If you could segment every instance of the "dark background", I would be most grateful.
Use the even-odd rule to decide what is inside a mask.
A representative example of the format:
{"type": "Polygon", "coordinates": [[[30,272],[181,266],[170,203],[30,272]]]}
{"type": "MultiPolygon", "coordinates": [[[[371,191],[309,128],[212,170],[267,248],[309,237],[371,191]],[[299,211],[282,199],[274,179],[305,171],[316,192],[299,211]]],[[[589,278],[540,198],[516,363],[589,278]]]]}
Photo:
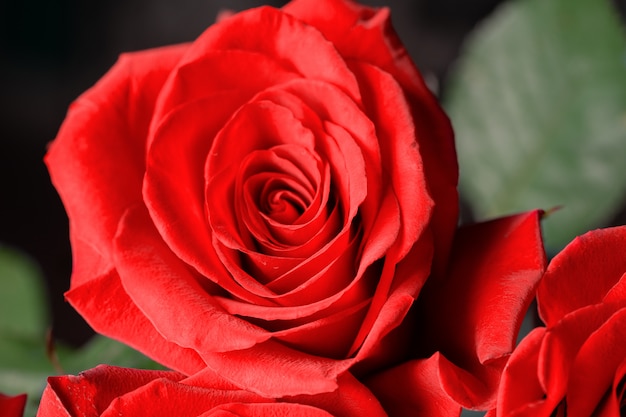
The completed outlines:
{"type": "MultiPolygon", "coordinates": [[[[18,248],[31,255],[39,263],[47,281],[51,304],[51,319],[56,337],[73,344],[80,344],[91,334],[89,328],[64,300],[62,294],[69,286],[71,263],[67,218],[42,161],[48,143],[53,140],[71,101],[103,75],[122,52],[193,40],[213,22],[218,11],[223,8],[239,10],[265,4],[281,6],[283,1],[223,0],[112,0],[104,3],[78,0],[1,0],[0,19],[0,242],[18,248]]],[[[369,0],[362,3],[373,5],[389,5],[396,28],[416,63],[430,82],[445,93],[446,75],[458,54],[461,43],[467,33],[499,4],[502,0],[395,0],[386,2],[369,0]]]]}

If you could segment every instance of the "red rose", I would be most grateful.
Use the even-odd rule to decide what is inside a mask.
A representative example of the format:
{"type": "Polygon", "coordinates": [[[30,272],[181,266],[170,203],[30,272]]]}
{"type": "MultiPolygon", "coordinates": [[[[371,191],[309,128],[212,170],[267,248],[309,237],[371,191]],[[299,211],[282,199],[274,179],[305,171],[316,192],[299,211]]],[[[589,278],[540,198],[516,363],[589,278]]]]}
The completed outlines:
{"type": "Polygon", "coordinates": [[[156,416],[216,416],[260,417],[275,416],[315,417],[386,417],[385,413],[374,396],[348,372],[338,379],[338,388],[335,392],[309,396],[302,395],[285,398],[279,401],[262,397],[257,394],[238,388],[208,368],[190,377],[171,371],[149,371],[101,365],[76,376],[50,377],[39,407],[38,416],[53,417],[79,417],[156,416]]]}
{"type": "Polygon", "coordinates": [[[69,214],[75,268],[67,298],[97,331],[125,342],[175,370],[191,375],[207,365],[242,386],[271,397],[334,390],[336,376],[358,362],[364,367],[401,359],[405,346],[398,328],[432,269],[444,267],[457,216],[457,167],[450,125],[392,30],[387,9],[371,9],[343,0],[297,0],[279,10],[264,6],[219,21],[193,43],[124,55],[106,76],[73,104],[45,160],[69,214]]]}
{"type": "Polygon", "coordinates": [[[366,384],[378,398],[391,417],[415,415],[450,417],[459,415],[461,408],[484,410],[494,406],[499,382],[506,363],[514,349],[518,333],[525,314],[535,295],[535,291],[545,269],[546,260],[539,225],[541,211],[533,211],[460,228],[455,238],[448,271],[444,276],[431,278],[420,295],[416,306],[421,318],[415,332],[419,333],[416,358],[368,378],[366,384]]]}
{"type": "Polygon", "coordinates": [[[8,396],[4,394],[0,393],[0,416],[5,417],[22,417],[24,413],[25,406],[27,397],[26,394],[23,394],[15,396],[8,396]]]}
{"type": "Polygon", "coordinates": [[[546,326],[537,328],[527,335],[513,353],[505,370],[499,391],[497,408],[488,413],[492,416],[623,416],[626,403],[626,227],[617,227],[590,232],[576,239],[552,260],[539,286],[537,296],[539,313],[546,326]]]}

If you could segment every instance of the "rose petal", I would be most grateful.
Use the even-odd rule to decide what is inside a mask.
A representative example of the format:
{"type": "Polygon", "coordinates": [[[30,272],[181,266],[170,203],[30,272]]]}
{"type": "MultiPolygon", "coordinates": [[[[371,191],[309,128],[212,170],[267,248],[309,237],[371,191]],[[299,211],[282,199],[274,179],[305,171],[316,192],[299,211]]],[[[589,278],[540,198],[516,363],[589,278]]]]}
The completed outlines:
{"type": "Polygon", "coordinates": [[[414,122],[412,118],[401,88],[391,76],[375,67],[361,63],[351,63],[351,67],[357,76],[363,94],[366,111],[373,120],[380,143],[382,163],[388,170],[389,180],[397,198],[400,210],[401,230],[391,252],[391,256],[404,257],[429,222],[433,205],[425,180],[422,158],[415,134],[414,122]]]}
{"type": "MultiPolygon", "coordinates": [[[[501,372],[507,357],[513,349],[522,320],[534,296],[534,291],[545,267],[546,260],[540,233],[539,222],[541,212],[534,211],[461,228],[457,235],[451,260],[451,268],[445,280],[434,281],[422,291],[420,312],[426,319],[422,320],[425,329],[419,331],[425,341],[421,343],[423,354],[428,354],[429,349],[441,351],[453,364],[479,377],[484,376],[487,387],[479,393],[463,388],[463,377],[457,390],[448,393],[466,407],[488,409],[494,406],[498,379],[495,375],[501,372]]],[[[450,382],[454,381],[460,376],[450,375],[450,382]]]]}
{"type": "Polygon", "coordinates": [[[285,67],[277,57],[257,52],[239,49],[228,50],[220,49],[213,50],[205,49],[198,58],[190,62],[186,61],[174,68],[162,90],[155,111],[151,131],[172,111],[182,105],[210,97],[217,93],[237,90],[240,94],[246,92],[248,98],[258,92],[273,85],[278,85],[301,76],[292,69],[285,67]]]}
{"type": "Polygon", "coordinates": [[[219,353],[206,353],[202,355],[208,366],[229,381],[245,389],[265,397],[273,398],[305,394],[310,395],[334,391],[338,387],[337,382],[338,376],[349,368],[355,361],[348,359],[339,361],[310,355],[288,348],[279,343],[270,340],[257,345],[253,348],[219,353]]]}
{"type": "Polygon", "coordinates": [[[51,145],[45,159],[54,185],[58,189],[70,218],[72,242],[85,242],[87,247],[97,248],[96,252],[91,251],[89,256],[74,256],[73,286],[92,279],[89,272],[99,268],[90,264],[111,265],[112,240],[120,217],[126,208],[141,200],[141,187],[144,170],[144,155],[148,128],[158,92],[170,71],[187,49],[187,45],[179,45],[123,55],[102,79],[73,103],[55,141],[51,145]]]}
{"type": "Polygon", "coordinates": [[[333,415],[324,410],[303,404],[275,403],[270,404],[248,403],[230,403],[217,406],[209,413],[200,415],[200,417],[275,417],[334,417],[333,415]]]}
{"type": "Polygon", "coordinates": [[[294,114],[292,110],[282,105],[263,98],[258,97],[243,105],[221,128],[212,144],[211,150],[208,154],[205,169],[205,176],[208,181],[217,174],[223,171],[233,164],[238,165],[247,158],[252,151],[267,150],[275,146],[288,145],[301,147],[313,153],[315,147],[315,136],[309,127],[304,125],[302,119],[294,114]]]}
{"type": "Polygon", "coordinates": [[[349,2],[338,2],[330,0],[298,0],[287,3],[283,10],[316,27],[335,45],[342,55],[352,62],[363,62],[372,64],[392,75],[402,87],[409,102],[427,178],[431,194],[437,204],[433,214],[433,226],[436,232],[433,237],[438,249],[435,254],[435,268],[440,273],[444,272],[458,214],[458,197],[457,192],[458,168],[454,146],[453,133],[449,120],[427,87],[406,50],[393,29],[388,8],[372,8],[349,2]]]}
{"type": "Polygon", "coordinates": [[[198,60],[184,63],[174,68],[161,92],[151,127],[151,132],[173,111],[183,105],[208,98],[217,94],[237,91],[244,99],[241,104],[245,103],[253,95],[273,85],[278,85],[297,78],[298,74],[283,67],[278,59],[269,55],[251,51],[237,50],[204,50],[198,60]],[[248,76],[253,71],[254,77],[248,76]]]}
{"type": "Polygon", "coordinates": [[[283,69],[272,59],[253,53],[242,51],[211,51],[200,61],[181,66],[168,82],[171,89],[162,94],[151,128],[151,141],[148,155],[144,188],[144,198],[157,227],[170,247],[184,260],[198,269],[206,276],[214,278],[214,266],[206,263],[206,252],[211,246],[211,237],[207,232],[204,208],[204,165],[215,135],[238,108],[260,90],[291,79],[294,75],[283,69]],[[237,70],[254,71],[256,77],[242,76],[237,70]]]}
{"type": "Polygon", "coordinates": [[[206,189],[206,204],[211,229],[219,240],[228,247],[235,249],[251,246],[242,238],[248,233],[240,230],[237,212],[241,208],[235,203],[244,196],[235,195],[238,171],[241,169],[240,165],[251,152],[268,149],[285,144],[301,147],[312,151],[314,147],[314,138],[312,132],[296,119],[290,110],[267,101],[249,103],[242,107],[232,119],[221,129],[214,142],[206,162],[205,175],[207,180],[206,189]],[[213,198],[217,194],[225,197],[219,199],[213,198]],[[234,140],[234,138],[245,138],[245,140],[234,140]]]}
{"type": "MultiPolygon", "coordinates": [[[[140,370],[101,365],[76,376],[69,376],[49,377],[47,386],[43,394],[38,415],[55,416],[73,416],[98,417],[106,410],[114,399],[125,394],[133,391],[156,379],[163,378],[174,381],[181,381],[185,376],[176,372],[166,371],[140,370]]],[[[144,407],[148,404],[144,403],[144,407]]]]}
{"type": "Polygon", "coordinates": [[[620,302],[626,299],[626,273],[624,273],[617,283],[607,292],[602,301],[604,303],[613,303],[620,302]]]}
{"type": "Polygon", "coordinates": [[[355,336],[356,331],[361,323],[369,305],[369,299],[348,308],[342,309],[316,320],[309,321],[299,326],[295,323],[288,323],[285,329],[273,333],[274,338],[288,346],[293,347],[308,353],[329,358],[341,359],[347,357],[355,336]],[[330,340],[327,335],[334,335],[330,340]]]}
{"type": "Polygon", "coordinates": [[[537,294],[539,311],[542,319],[548,327],[553,325],[561,319],[566,314],[584,306],[600,302],[611,288],[618,282],[626,270],[626,258],[621,251],[617,251],[613,249],[626,247],[626,227],[616,227],[591,231],[575,239],[552,260],[540,285],[537,294]]]}
{"type": "Polygon", "coordinates": [[[590,306],[584,307],[566,315],[562,320],[548,330],[543,342],[539,365],[539,378],[548,398],[555,398],[558,402],[566,395],[568,382],[571,377],[572,367],[581,347],[594,331],[602,326],[615,312],[616,306],[608,304],[597,304],[590,306]]]}
{"type": "Polygon", "coordinates": [[[121,221],[118,233],[115,240],[116,250],[116,263],[123,286],[133,301],[167,339],[181,346],[191,348],[200,353],[207,352],[215,352],[247,348],[270,338],[267,332],[245,321],[230,315],[221,308],[206,289],[202,287],[185,264],[176,257],[161,239],[154,227],[144,207],[138,206],[127,211],[121,221]],[[176,303],[164,302],[175,298],[176,303]]]}
{"type": "Polygon", "coordinates": [[[133,416],[144,415],[149,411],[149,415],[154,417],[187,416],[220,416],[220,410],[228,409],[231,403],[236,407],[242,403],[253,401],[257,403],[274,403],[272,399],[262,398],[252,393],[242,390],[218,390],[211,387],[205,388],[176,382],[169,379],[161,378],[140,387],[134,391],[115,399],[101,417],[117,417],[121,415],[129,415],[133,416]]]}
{"type": "Polygon", "coordinates": [[[624,359],[617,369],[614,376],[613,384],[610,390],[600,403],[594,412],[593,417],[612,417],[620,415],[626,401],[626,377],[626,359],[624,359]]]}
{"type": "Polygon", "coordinates": [[[211,145],[211,140],[217,133],[222,125],[239,106],[247,93],[229,91],[211,96],[185,105],[172,112],[163,120],[154,134],[154,139],[148,153],[144,189],[144,199],[155,225],[171,249],[182,259],[213,281],[218,283],[223,279],[222,270],[212,248],[212,237],[206,222],[204,199],[204,164],[211,145]],[[211,118],[205,118],[207,112],[211,113],[211,118]]]}
{"type": "Polygon", "coordinates": [[[260,319],[267,322],[278,320],[288,320],[293,324],[300,324],[326,316],[353,306],[371,298],[371,288],[379,278],[377,270],[367,271],[364,275],[357,275],[348,286],[333,294],[310,304],[293,302],[283,305],[272,305],[244,302],[231,298],[216,296],[215,299],[231,314],[260,319]]]}
{"type": "Polygon", "coordinates": [[[240,169],[235,193],[243,203],[243,207],[237,208],[240,219],[254,237],[262,252],[278,256],[291,256],[306,257],[316,252],[340,230],[341,224],[336,204],[329,203],[330,191],[330,171],[328,165],[322,162],[317,154],[309,152],[305,148],[288,145],[283,145],[266,151],[256,151],[249,155],[240,169]],[[278,221],[272,217],[278,215],[285,216],[271,208],[283,202],[288,206],[288,199],[292,205],[298,200],[301,213],[295,213],[294,218],[287,221],[278,221]]]}
{"type": "Polygon", "coordinates": [[[220,155],[245,155],[253,150],[264,149],[284,143],[297,143],[321,154],[330,164],[333,183],[338,190],[337,195],[342,202],[346,223],[353,218],[366,194],[376,201],[381,184],[373,179],[380,178],[380,163],[378,155],[378,144],[371,123],[351,99],[334,86],[309,80],[300,80],[286,84],[280,88],[268,89],[256,97],[254,101],[242,109],[221,132],[207,161],[207,179],[239,161],[221,160],[220,155]],[[228,138],[246,136],[246,142],[234,141],[228,138]],[[371,178],[366,186],[365,178],[371,178]]]}
{"type": "Polygon", "coordinates": [[[602,402],[603,397],[607,395],[611,390],[617,369],[626,357],[626,306],[617,311],[595,331],[588,338],[580,348],[572,365],[567,391],[567,404],[568,416],[575,417],[583,417],[592,415],[597,406],[602,402]]]}
{"type": "MultiPolygon", "coordinates": [[[[266,300],[262,305],[272,304],[285,306],[306,305],[334,296],[338,292],[342,293],[354,282],[359,283],[359,277],[354,278],[353,262],[358,248],[358,239],[353,236],[351,241],[348,232],[341,234],[333,241],[313,256],[305,260],[269,283],[264,285],[248,272],[243,269],[240,260],[240,253],[221,246],[219,241],[215,245],[218,255],[234,280],[240,285],[240,289],[245,290],[266,300]]],[[[269,261],[278,262],[281,258],[275,258],[269,261]]]]}
{"type": "Polygon", "coordinates": [[[325,395],[311,396],[295,396],[286,400],[290,401],[312,405],[318,408],[329,411],[333,417],[346,416],[388,417],[386,413],[376,397],[362,384],[354,377],[350,373],[346,372],[338,378],[338,389],[325,395]]]}
{"type": "Polygon", "coordinates": [[[559,401],[554,402],[552,397],[546,401],[544,389],[539,380],[538,369],[540,350],[546,329],[540,326],[532,330],[529,334],[525,336],[512,354],[502,374],[502,378],[498,394],[497,407],[497,415],[502,416],[516,415],[523,416],[525,412],[532,410],[532,413],[527,415],[549,416],[553,408],[559,401]]]}
{"type": "Polygon", "coordinates": [[[436,353],[428,359],[410,361],[375,375],[367,380],[366,384],[383,405],[390,417],[423,416],[435,416],[446,417],[459,416],[462,408],[444,391],[439,378],[439,353],[436,353]]]}
{"type": "Polygon", "coordinates": [[[394,30],[391,21],[389,8],[385,7],[377,8],[370,7],[347,1],[322,0],[318,1],[304,0],[295,0],[282,7],[284,11],[317,28],[333,43],[344,57],[373,64],[390,73],[408,86],[413,86],[421,80],[409,55],[394,30]]]}
{"type": "MultiPolygon", "coordinates": [[[[330,412],[332,416],[360,416],[365,415],[373,417],[383,417],[387,416],[374,395],[350,373],[346,372],[338,376],[338,389],[321,395],[299,395],[284,397],[280,401],[296,404],[306,405],[330,412]]],[[[225,390],[238,390],[238,387],[224,380],[223,376],[217,373],[210,368],[207,368],[185,379],[181,383],[194,386],[225,390]]],[[[270,407],[263,416],[273,415],[270,407]]],[[[292,408],[292,413],[298,410],[292,408]]]]}
{"type": "Polygon", "coordinates": [[[307,304],[327,298],[348,288],[355,279],[356,273],[354,266],[354,261],[357,256],[359,245],[358,234],[354,235],[348,243],[344,243],[344,238],[349,238],[351,234],[343,233],[333,242],[323,248],[308,260],[304,261],[297,267],[277,278],[268,287],[278,290],[282,295],[278,300],[284,305],[307,304]]]}
{"type": "Polygon", "coordinates": [[[15,396],[8,396],[4,394],[0,393],[0,408],[3,417],[22,417],[24,413],[25,406],[27,398],[27,394],[23,394],[15,396]]]}
{"type": "Polygon", "coordinates": [[[69,290],[64,296],[70,303],[87,321],[93,329],[102,334],[123,342],[149,356],[160,363],[168,367],[184,373],[193,373],[206,366],[202,360],[195,351],[181,346],[169,340],[157,331],[154,326],[138,308],[130,298],[122,286],[119,276],[115,270],[111,270],[69,290]],[[98,293],[98,297],[93,296],[98,293]]]}
{"type": "Polygon", "coordinates": [[[280,10],[266,6],[238,13],[231,18],[213,25],[193,43],[185,57],[183,62],[192,62],[202,57],[207,50],[241,50],[257,52],[274,58],[290,69],[294,69],[307,79],[329,82],[341,88],[351,96],[355,101],[359,100],[359,90],[354,77],[333,44],[327,40],[315,27],[305,24],[280,10]],[[248,36],[252,32],[256,36],[248,36]]]}
{"type": "Polygon", "coordinates": [[[351,354],[358,350],[357,357],[360,360],[368,358],[366,362],[361,365],[365,368],[381,361],[384,363],[399,352],[405,351],[409,346],[408,341],[398,344],[394,342],[390,343],[384,339],[404,321],[408,321],[406,316],[427,278],[428,265],[432,258],[432,246],[425,238],[416,243],[409,254],[394,268],[391,263],[385,262],[377,284],[376,292],[372,301],[370,308],[351,349],[351,354]]]}
{"type": "Polygon", "coordinates": [[[442,354],[439,362],[441,383],[445,391],[456,401],[464,407],[469,409],[482,410],[495,406],[498,386],[501,378],[501,372],[507,362],[508,356],[490,360],[481,367],[471,371],[459,366],[455,363],[449,360],[442,354]]]}
{"type": "MultiPolygon", "coordinates": [[[[363,264],[380,255],[374,251],[382,249],[386,251],[383,273],[397,281],[402,275],[396,276],[390,271],[394,269],[397,259],[402,259],[415,246],[425,247],[425,240],[432,241],[432,234],[425,233],[424,226],[429,223],[433,204],[425,185],[421,159],[415,139],[412,121],[402,91],[394,80],[387,74],[371,66],[356,64],[351,65],[362,88],[367,112],[374,120],[381,146],[382,166],[389,167],[388,174],[391,178],[385,178],[393,188],[394,196],[397,202],[384,208],[398,209],[400,215],[394,218],[399,220],[398,231],[393,233],[375,223],[370,223],[367,219],[367,212],[371,207],[371,203],[378,204],[377,200],[367,199],[362,211],[365,224],[373,224],[372,232],[381,233],[380,238],[376,235],[366,237],[366,242],[376,242],[380,240],[393,246],[388,248],[378,243],[371,247],[365,246],[363,250],[363,264]],[[373,103],[387,103],[383,106],[377,106],[373,103]],[[389,242],[389,236],[393,236],[394,240],[389,242]]],[[[363,329],[368,329],[367,323],[371,323],[377,317],[380,306],[386,298],[392,279],[381,279],[363,329]]],[[[425,268],[417,272],[418,277],[416,281],[419,289],[430,271],[430,257],[428,263],[420,262],[425,268]]],[[[432,250],[430,248],[417,256],[432,256],[432,250]]],[[[377,216],[376,220],[389,221],[382,216],[377,216]]]]}
{"type": "Polygon", "coordinates": [[[354,417],[361,416],[364,412],[373,417],[386,417],[385,412],[371,392],[349,373],[342,374],[338,379],[338,389],[327,394],[315,395],[300,395],[279,399],[265,398],[231,384],[220,375],[207,368],[189,377],[174,372],[128,369],[102,365],[75,376],[51,377],[42,399],[39,415],[58,416],[112,417],[122,415],[136,415],[169,416],[174,415],[207,416],[261,417],[274,416],[331,417],[335,416],[354,417]]]}
{"type": "MultiPolygon", "coordinates": [[[[352,219],[365,195],[377,202],[383,185],[380,180],[382,175],[379,145],[374,126],[370,120],[353,100],[338,88],[326,83],[312,80],[297,80],[278,87],[268,89],[257,96],[256,101],[270,101],[291,111],[296,119],[314,133],[316,151],[330,163],[334,185],[339,190],[337,194],[344,202],[345,219],[352,219]],[[366,177],[361,173],[364,169],[366,177]]],[[[362,223],[367,224],[367,219],[362,223]]]]}

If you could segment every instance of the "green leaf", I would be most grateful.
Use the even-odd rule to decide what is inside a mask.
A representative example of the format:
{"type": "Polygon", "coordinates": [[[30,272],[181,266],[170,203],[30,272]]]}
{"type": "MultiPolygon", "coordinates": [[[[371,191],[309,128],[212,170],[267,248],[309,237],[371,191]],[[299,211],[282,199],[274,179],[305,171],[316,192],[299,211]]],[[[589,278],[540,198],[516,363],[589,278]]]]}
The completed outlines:
{"type": "Polygon", "coordinates": [[[0,245],[0,392],[11,395],[28,393],[25,416],[34,416],[40,396],[45,386],[47,376],[55,371],[47,359],[45,351],[45,335],[48,324],[47,314],[48,308],[45,296],[45,290],[41,272],[33,260],[26,255],[14,249],[0,245]]]}
{"type": "Polygon", "coordinates": [[[474,32],[465,45],[465,52],[452,76],[445,104],[456,131],[461,173],[459,190],[481,219],[529,209],[563,207],[544,220],[544,232],[547,247],[552,250],[560,249],[575,236],[595,227],[601,226],[616,213],[626,189],[626,41],[618,20],[608,0],[518,0],[504,4],[474,32]]]}
{"type": "Polygon", "coordinates": [[[119,366],[143,369],[163,369],[163,367],[131,348],[104,336],[95,336],[83,347],[76,349],[61,345],[55,346],[54,351],[61,369],[57,369],[50,360],[46,351],[46,329],[49,325],[46,313],[48,309],[45,294],[43,280],[39,269],[29,257],[15,250],[0,245],[0,392],[12,395],[27,393],[28,397],[24,417],[35,416],[42,393],[46,385],[48,376],[61,373],[74,375],[103,363],[119,366]]]}
{"type": "Polygon", "coordinates": [[[47,308],[43,283],[40,270],[32,260],[25,255],[13,249],[0,245],[0,304],[0,334],[20,338],[44,337],[47,324],[46,318],[47,308]]]}
{"type": "Polygon", "coordinates": [[[89,369],[101,364],[106,364],[124,367],[142,369],[164,369],[162,366],[130,347],[107,337],[96,335],[84,346],[80,350],[68,349],[60,346],[57,351],[59,358],[59,362],[65,373],[76,374],[87,369],[89,369]]]}
{"type": "Polygon", "coordinates": [[[44,339],[39,340],[19,340],[0,338],[0,388],[0,392],[14,394],[28,393],[28,400],[25,412],[25,417],[30,417],[36,414],[39,402],[49,376],[64,374],[76,375],[85,370],[104,364],[141,369],[164,369],[163,367],[132,348],[100,335],[96,335],[83,347],[76,349],[61,345],[55,346],[54,350],[61,369],[56,369],[47,356],[44,339]],[[2,356],[4,352],[8,352],[8,356],[2,356]]]}

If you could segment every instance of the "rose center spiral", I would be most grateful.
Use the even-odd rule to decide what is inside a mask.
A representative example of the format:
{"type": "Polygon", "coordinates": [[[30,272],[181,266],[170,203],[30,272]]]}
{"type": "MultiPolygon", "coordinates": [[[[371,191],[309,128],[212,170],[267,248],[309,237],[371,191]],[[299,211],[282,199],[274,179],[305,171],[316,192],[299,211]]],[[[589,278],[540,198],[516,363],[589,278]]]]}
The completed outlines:
{"type": "Polygon", "coordinates": [[[282,224],[289,224],[293,223],[302,215],[306,208],[306,202],[298,195],[291,190],[283,189],[275,189],[270,191],[267,196],[263,196],[262,199],[261,210],[270,218],[282,224]]]}

